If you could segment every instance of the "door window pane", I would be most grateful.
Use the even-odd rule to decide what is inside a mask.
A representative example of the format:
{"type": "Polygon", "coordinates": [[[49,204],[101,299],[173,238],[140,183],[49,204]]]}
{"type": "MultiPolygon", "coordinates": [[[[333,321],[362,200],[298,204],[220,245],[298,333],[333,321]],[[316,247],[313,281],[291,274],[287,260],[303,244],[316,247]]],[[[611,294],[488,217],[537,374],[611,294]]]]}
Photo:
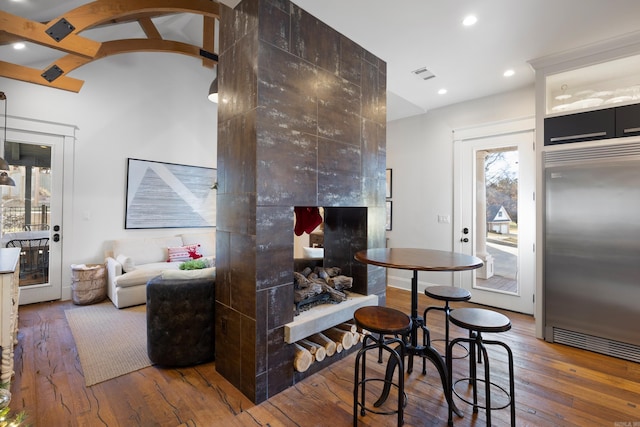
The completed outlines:
{"type": "Polygon", "coordinates": [[[1,243],[3,247],[17,247],[21,248],[20,265],[20,286],[48,283],[48,276],[49,244],[51,180],[50,172],[51,154],[51,148],[37,145],[6,142],[5,147],[5,158],[10,166],[9,174],[16,184],[15,186],[2,186],[1,225],[1,243]]]}
{"type": "Polygon", "coordinates": [[[485,227],[475,227],[479,230],[486,230],[485,236],[476,240],[479,246],[476,252],[488,254],[492,263],[484,277],[477,276],[475,286],[487,290],[493,290],[511,293],[518,293],[518,278],[517,273],[518,257],[518,151],[514,148],[503,148],[495,150],[479,152],[484,156],[484,172],[477,175],[478,179],[484,179],[484,185],[475,186],[478,190],[477,197],[484,201],[478,204],[478,221],[484,221],[485,227]]]}

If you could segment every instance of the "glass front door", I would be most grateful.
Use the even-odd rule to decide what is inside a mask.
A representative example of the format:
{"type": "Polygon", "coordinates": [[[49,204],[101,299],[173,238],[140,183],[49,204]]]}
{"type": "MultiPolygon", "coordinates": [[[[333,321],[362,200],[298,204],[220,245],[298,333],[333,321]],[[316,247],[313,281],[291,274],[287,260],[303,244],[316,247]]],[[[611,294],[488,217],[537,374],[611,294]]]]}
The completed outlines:
{"type": "Polygon", "coordinates": [[[472,302],[525,313],[533,313],[535,276],[534,263],[535,209],[533,192],[535,183],[534,174],[535,158],[533,150],[533,132],[521,132],[504,135],[491,136],[458,142],[460,180],[456,189],[459,202],[460,233],[457,237],[459,251],[482,259],[485,265],[481,268],[470,272],[463,272],[460,276],[460,286],[467,288],[472,293],[472,302]]]}
{"type": "Polygon", "coordinates": [[[50,126],[56,132],[60,126],[51,126],[25,120],[16,120],[14,126],[9,126],[6,140],[4,144],[4,159],[8,162],[10,169],[8,173],[15,182],[15,186],[2,186],[1,225],[0,244],[4,247],[19,247],[21,251],[19,283],[20,287],[20,304],[29,304],[60,299],[62,286],[62,198],[65,136],[48,131],[50,126]]]}
{"type": "Polygon", "coordinates": [[[2,186],[2,239],[4,247],[17,247],[21,249],[20,262],[20,286],[43,284],[49,282],[49,253],[51,197],[52,192],[51,173],[51,147],[13,142],[6,142],[5,147],[5,159],[10,165],[9,175],[14,181],[16,186],[2,186]]]}

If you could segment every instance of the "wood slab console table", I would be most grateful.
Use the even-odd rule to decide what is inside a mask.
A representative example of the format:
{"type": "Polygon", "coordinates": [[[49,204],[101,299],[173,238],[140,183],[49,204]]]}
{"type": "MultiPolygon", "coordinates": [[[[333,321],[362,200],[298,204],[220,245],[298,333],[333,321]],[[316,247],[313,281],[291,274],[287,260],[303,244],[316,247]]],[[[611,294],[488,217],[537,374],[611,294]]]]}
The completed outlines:
{"type": "MultiPolygon", "coordinates": [[[[440,376],[445,396],[448,404],[458,416],[463,416],[453,402],[450,383],[444,358],[430,345],[418,345],[418,334],[421,329],[426,327],[423,319],[418,314],[418,271],[448,271],[448,272],[469,270],[480,268],[483,264],[482,260],[476,257],[458,253],[436,250],[412,248],[377,248],[359,251],[355,255],[355,259],[360,262],[383,267],[408,270],[413,270],[413,275],[411,283],[411,310],[412,328],[406,348],[409,358],[407,371],[411,374],[414,355],[428,359],[436,366],[440,376]]],[[[394,364],[390,363],[387,368],[387,375],[392,375],[395,368],[394,364]]],[[[387,388],[377,402],[383,402],[389,393],[387,388]]]]}
{"type": "Polygon", "coordinates": [[[0,383],[9,384],[14,372],[14,347],[17,342],[18,320],[19,288],[19,268],[20,248],[0,248],[0,344],[1,350],[0,383]]]}

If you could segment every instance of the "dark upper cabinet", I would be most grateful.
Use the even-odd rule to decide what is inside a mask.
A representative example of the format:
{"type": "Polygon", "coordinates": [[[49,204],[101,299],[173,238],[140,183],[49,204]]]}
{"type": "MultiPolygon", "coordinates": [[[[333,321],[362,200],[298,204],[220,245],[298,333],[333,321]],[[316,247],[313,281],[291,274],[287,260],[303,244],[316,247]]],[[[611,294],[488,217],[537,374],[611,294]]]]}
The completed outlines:
{"type": "Polygon", "coordinates": [[[606,109],[546,118],[544,122],[544,131],[545,135],[544,142],[545,146],[559,144],[640,135],[640,104],[629,105],[606,109]]]}
{"type": "Polygon", "coordinates": [[[591,111],[547,118],[544,121],[544,145],[551,145],[594,140],[612,138],[615,136],[615,110],[613,108],[601,110],[591,111]]]}
{"type": "Polygon", "coordinates": [[[624,106],[616,108],[616,137],[622,137],[640,135],[640,104],[634,104],[632,105],[624,106]]]}

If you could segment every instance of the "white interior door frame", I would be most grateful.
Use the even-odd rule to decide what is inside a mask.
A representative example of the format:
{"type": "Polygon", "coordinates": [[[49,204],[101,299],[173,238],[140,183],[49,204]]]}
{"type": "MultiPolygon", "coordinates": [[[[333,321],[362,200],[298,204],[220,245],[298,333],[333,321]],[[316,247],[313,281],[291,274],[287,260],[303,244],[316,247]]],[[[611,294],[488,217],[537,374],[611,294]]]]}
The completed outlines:
{"type": "MultiPolygon", "coordinates": [[[[534,117],[527,117],[521,119],[484,125],[478,127],[455,130],[453,134],[454,182],[453,251],[475,255],[475,241],[473,237],[469,243],[461,240],[463,227],[475,227],[475,218],[469,220],[469,207],[473,200],[463,190],[465,185],[470,185],[465,181],[465,176],[469,176],[469,168],[476,166],[473,160],[470,166],[468,157],[470,148],[481,145],[493,138],[498,139],[511,135],[530,134],[531,152],[527,159],[527,169],[520,172],[528,174],[535,174],[535,155],[533,151],[535,121],[534,117]]],[[[533,251],[533,243],[535,239],[535,231],[530,229],[519,244],[520,252],[518,259],[520,272],[527,275],[526,279],[527,283],[523,286],[522,275],[520,279],[520,290],[528,295],[519,295],[520,301],[515,301],[513,296],[496,294],[486,295],[481,291],[472,292],[477,302],[486,303],[489,297],[493,306],[506,308],[527,313],[533,313],[534,309],[533,296],[535,289],[535,255],[533,251]],[[523,254],[522,247],[530,248],[530,253],[523,254]]],[[[519,217],[535,228],[535,208],[533,191],[535,187],[535,180],[532,176],[528,176],[532,193],[530,203],[532,212],[519,212],[519,217]]],[[[471,288],[476,272],[459,272],[454,274],[454,286],[471,288]]],[[[529,197],[524,194],[520,197],[529,197]]]]}
{"type": "MultiPolygon", "coordinates": [[[[64,251],[64,233],[71,218],[72,196],[71,191],[63,191],[72,188],[73,166],[77,127],[72,125],[44,121],[20,117],[11,116],[7,117],[7,140],[22,143],[46,145],[51,147],[53,179],[52,183],[51,214],[51,226],[59,225],[61,230],[58,230],[59,240],[50,239],[49,282],[44,284],[21,287],[19,303],[24,304],[63,299],[69,299],[70,295],[62,295],[63,276],[67,276],[63,266],[70,264],[65,260],[64,251]]],[[[51,229],[52,237],[57,232],[51,229]]]]}

